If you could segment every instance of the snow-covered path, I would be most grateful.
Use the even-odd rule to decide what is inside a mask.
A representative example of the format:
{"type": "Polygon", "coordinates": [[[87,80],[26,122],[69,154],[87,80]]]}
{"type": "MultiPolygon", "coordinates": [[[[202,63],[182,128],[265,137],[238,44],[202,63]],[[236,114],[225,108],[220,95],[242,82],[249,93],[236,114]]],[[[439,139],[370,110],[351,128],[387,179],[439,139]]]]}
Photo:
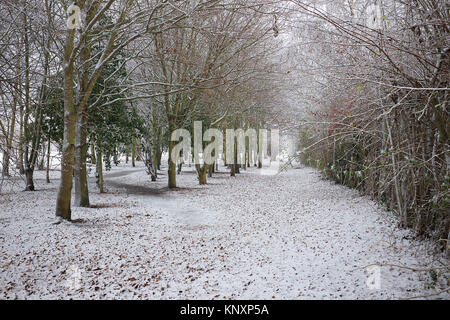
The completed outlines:
{"type": "MultiPolygon", "coordinates": [[[[120,190],[129,196],[139,201],[139,206],[143,208],[150,208],[164,213],[159,219],[163,219],[165,224],[187,226],[203,226],[212,224],[215,219],[215,215],[209,210],[204,210],[197,206],[190,205],[185,201],[178,200],[176,195],[171,197],[166,194],[168,190],[165,187],[155,183],[143,187],[147,179],[137,184],[134,180],[125,183],[117,180],[117,178],[121,178],[127,176],[136,172],[136,170],[124,170],[122,171],[106,175],[106,181],[109,186],[120,190]]],[[[138,171],[139,177],[142,173],[142,169],[138,171]]]]}
{"type": "MultiPolygon", "coordinates": [[[[188,169],[178,176],[179,190],[167,191],[165,175],[156,183],[150,181],[143,169],[116,168],[106,178],[107,194],[91,193],[92,209],[73,208],[73,217],[78,223],[53,225],[57,181],[48,186],[38,180],[41,191],[33,193],[11,193],[0,196],[0,298],[77,298],[220,299],[388,299],[430,295],[449,286],[443,276],[434,283],[429,273],[388,266],[380,267],[380,289],[371,289],[366,284],[368,276],[366,266],[374,264],[407,266],[420,269],[448,265],[448,261],[432,253],[431,243],[415,241],[407,231],[397,229],[391,213],[384,211],[366,197],[359,196],[357,192],[321,179],[314,170],[306,168],[291,170],[278,176],[261,176],[256,169],[251,169],[235,178],[219,172],[206,186],[198,186],[194,172],[188,169]]],[[[437,297],[448,299],[448,292],[437,297]]]]}

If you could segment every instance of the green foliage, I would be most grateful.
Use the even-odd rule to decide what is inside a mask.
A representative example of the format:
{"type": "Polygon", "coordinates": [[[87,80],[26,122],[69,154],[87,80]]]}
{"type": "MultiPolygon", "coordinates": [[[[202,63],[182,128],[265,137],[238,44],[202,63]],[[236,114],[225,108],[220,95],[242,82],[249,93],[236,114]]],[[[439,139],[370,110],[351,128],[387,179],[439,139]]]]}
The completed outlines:
{"type": "MultiPolygon", "coordinates": [[[[104,67],[88,101],[88,107],[86,111],[88,118],[88,135],[95,143],[97,147],[101,149],[105,159],[107,170],[111,165],[111,156],[118,150],[131,144],[133,136],[138,138],[146,133],[145,124],[142,118],[138,114],[132,104],[126,101],[126,95],[122,93],[119,84],[125,79],[127,75],[124,64],[126,56],[122,53],[117,55],[113,60],[104,67]]],[[[64,104],[62,82],[63,84],[63,78],[62,74],[55,74],[50,81],[47,103],[43,109],[43,133],[52,140],[61,144],[63,139],[64,125],[64,104]]],[[[102,48],[101,42],[92,48],[92,56],[98,55],[102,48]]]]}
{"type": "Polygon", "coordinates": [[[45,103],[42,108],[42,128],[44,135],[59,144],[61,144],[63,140],[64,129],[63,114],[64,116],[63,91],[62,85],[63,81],[63,76],[60,72],[51,77],[48,82],[47,99],[45,103]]]}
{"type": "MultiPolygon", "coordinates": [[[[120,83],[123,82],[127,75],[125,67],[125,54],[118,54],[110,63],[105,66],[97,82],[89,99],[88,117],[88,130],[91,138],[95,143],[97,148],[101,148],[104,157],[106,169],[110,169],[111,165],[111,158],[118,150],[123,149],[132,143],[133,137],[138,138],[147,133],[143,119],[138,114],[130,102],[126,102],[126,96],[121,90],[120,83]]],[[[92,49],[93,56],[102,49],[99,46],[92,49]]]]}

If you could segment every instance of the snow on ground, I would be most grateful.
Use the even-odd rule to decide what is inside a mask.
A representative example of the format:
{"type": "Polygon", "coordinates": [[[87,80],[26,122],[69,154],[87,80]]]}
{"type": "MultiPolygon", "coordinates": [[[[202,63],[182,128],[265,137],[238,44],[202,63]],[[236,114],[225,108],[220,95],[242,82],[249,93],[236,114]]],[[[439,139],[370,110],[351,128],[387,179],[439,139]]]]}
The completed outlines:
{"type": "MultiPolygon", "coordinates": [[[[199,186],[192,168],[186,168],[178,178],[179,189],[171,192],[165,187],[167,176],[163,173],[157,182],[151,182],[140,162],[137,169],[124,166],[115,167],[106,176],[107,194],[98,194],[92,177],[90,186],[92,208],[73,208],[74,223],[53,224],[58,172],[52,172],[52,184],[46,185],[43,172],[36,172],[36,192],[19,192],[20,182],[0,194],[0,299],[112,299],[396,299],[430,295],[448,288],[444,275],[433,280],[428,271],[419,272],[387,265],[395,265],[423,269],[448,265],[448,260],[433,252],[432,243],[414,240],[409,232],[397,228],[392,214],[381,209],[373,202],[354,191],[321,179],[317,172],[309,168],[294,169],[276,176],[262,176],[254,167],[234,178],[223,172],[219,173],[205,186],[199,186]],[[380,289],[366,286],[368,276],[376,277],[376,270],[369,274],[365,267],[380,264],[380,289]]],[[[448,291],[432,298],[449,299],[448,291]]]]}

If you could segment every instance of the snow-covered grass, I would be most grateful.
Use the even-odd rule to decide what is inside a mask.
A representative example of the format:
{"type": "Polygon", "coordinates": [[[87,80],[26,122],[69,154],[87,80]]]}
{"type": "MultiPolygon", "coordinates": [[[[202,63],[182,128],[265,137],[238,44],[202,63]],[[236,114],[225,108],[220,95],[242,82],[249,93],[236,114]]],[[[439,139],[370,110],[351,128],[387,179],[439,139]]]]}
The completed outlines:
{"type": "MultiPolygon", "coordinates": [[[[448,288],[447,274],[433,278],[429,271],[414,271],[396,266],[418,269],[442,268],[449,262],[433,250],[433,243],[415,240],[408,231],[398,229],[392,213],[384,211],[366,197],[359,196],[357,192],[321,179],[314,170],[306,168],[294,169],[276,176],[262,176],[254,167],[234,178],[223,172],[216,174],[206,186],[199,186],[193,168],[187,168],[177,177],[180,189],[172,191],[166,189],[166,173],[156,182],[150,182],[141,162],[136,169],[125,166],[114,167],[106,176],[107,194],[98,194],[92,177],[90,187],[92,208],[73,208],[74,223],[55,224],[54,211],[59,173],[52,172],[53,183],[46,185],[43,172],[36,172],[36,192],[20,192],[18,187],[4,188],[0,198],[0,299],[92,299],[344,299],[395,299],[430,295],[448,288]],[[369,275],[365,267],[380,264],[380,289],[370,289],[366,284],[369,275]]],[[[449,299],[449,293],[445,292],[432,298],[449,299]]]]}

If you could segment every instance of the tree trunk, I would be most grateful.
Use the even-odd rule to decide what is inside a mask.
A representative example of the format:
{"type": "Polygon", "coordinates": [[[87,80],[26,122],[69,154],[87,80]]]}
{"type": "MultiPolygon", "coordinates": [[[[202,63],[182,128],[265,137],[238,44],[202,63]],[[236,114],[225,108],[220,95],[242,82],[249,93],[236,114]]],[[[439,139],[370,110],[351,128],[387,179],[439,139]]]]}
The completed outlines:
{"type": "Polygon", "coordinates": [[[199,184],[202,185],[206,185],[207,183],[207,175],[208,167],[210,167],[206,164],[203,164],[203,166],[199,165],[201,164],[196,164],[197,173],[198,173],[199,184]]]}
{"type": "Polygon", "coordinates": [[[151,180],[152,182],[156,182],[157,180],[157,173],[155,170],[155,166],[153,162],[154,161],[154,157],[152,151],[151,153],[152,148],[153,147],[149,148],[149,153],[151,154],[147,154],[147,160],[145,161],[150,162],[147,164],[148,168],[148,169],[151,175],[151,180]]]}
{"type": "Polygon", "coordinates": [[[87,139],[87,115],[83,112],[78,118],[77,122],[75,154],[75,166],[74,170],[75,180],[75,205],[79,207],[90,207],[87,172],[86,163],[88,146],[87,139]]]}
{"type": "Polygon", "coordinates": [[[51,140],[52,139],[48,138],[47,145],[47,157],[46,174],[46,181],[47,183],[51,183],[50,178],[50,162],[51,144],[51,140]]]}
{"type": "Polygon", "coordinates": [[[66,38],[64,58],[64,128],[64,134],[62,155],[61,164],[61,177],[56,206],[56,216],[66,220],[71,220],[71,196],[73,177],[74,162],[76,130],[77,114],[74,103],[74,90],[73,85],[74,79],[73,68],[73,64],[69,62],[73,50],[75,30],[68,30],[66,38]]]}
{"type": "Polygon", "coordinates": [[[155,147],[153,147],[154,149],[152,153],[153,161],[152,161],[155,177],[159,176],[158,175],[159,165],[160,158],[158,157],[159,151],[159,146],[155,147]]]}
{"type": "Polygon", "coordinates": [[[161,170],[162,158],[162,153],[161,146],[158,150],[157,159],[157,170],[161,170]]]}
{"type": "Polygon", "coordinates": [[[231,168],[230,175],[233,177],[237,176],[236,175],[236,167],[234,163],[232,165],[231,163],[231,168]]]}
{"type": "Polygon", "coordinates": [[[13,103],[11,107],[11,121],[10,123],[8,137],[5,137],[6,143],[6,149],[4,152],[3,162],[2,167],[2,175],[6,177],[10,175],[9,170],[9,165],[12,149],[13,138],[15,133],[16,112],[17,104],[17,89],[18,85],[16,82],[14,85],[15,92],[13,94],[13,103]]]}
{"type": "Polygon", "coordinates": [[[19,133],[19,137],[18,156],[18,160],[16,168],[19,169],[19,174],[24,174],[25,170],[24,169],[24,158],[23,145],[24,133],[23,135],[24,127],[23,123],[24,113],[24,107],[22,103],[20,106],[20,112],[19,133]]]}
{"type": "Polygon", "coordinates": [[[133,134],[132,140],[131,151],[131,155],[132,167],[134,167],[137,165],[135,164],[136,158],[136,142],[135,137],[133,134]]]}
{"type": "Polygon", "coordinates": [[[240,174],[240,165],[238,163],[238,155],[237,140],[235,140],[235,144],[234,148],[235,146],[234,159],[234,169],[235,173],[240,174]]]}
{"type": "Polygon", "coordinates": [[[257,167],[260,169],[262,169],[263,151],[263,146],[264,144],[259,133],[259,127],[258,125],[257,140],[257,167]]]}
{"type": "Polygon", "coordinates": [[[59,190],[57,199],[56,216],[60,217],[67,220],[71,221],[71,197],[72,185],[74,166],[75,144],[76,117],[76,112],[69,112],[65,117],[64,142],[63,146],[61,170],[61,177],[59,190]]]}
{"type": "Polygon", "coordinates": [[[45,142],[44,142],[42,146],[42,155],[40,160],[39,161],[38,170],[43,171],[44,169],[44,164],[46,157],[46,152],[47,150],[45,142]]]}
{"type": "Polygon", "coordinates": [[[7,177],[9,177],[9,167],[10,155],[8,150],[5,150],[3,153],[2,173],[2,176],[7,177]]]}
{"type": "Polygon", "coordinates": [[[97,153],[96,157],[97,163],[96,162],[97,179],[97,183],[96,181],[100,193],[104,193],[105,192],[104,187],[103,166],[103,162],[102,157],[103,159],[101,148],[99,147],[97,147],[97,153]]]}
{"type": "Polygon", "coordinates": [[[151,176],[151,181],[153,182],[157,181],[157,177],[155,173],[154,168],[155,168],[153,164],[154,159],[153,152],[152,153],[153,148],[147,140],[145,143],[145,148],[144,152],[145,156],[145,165],[147,169],[147,173],[151,176]]]}
{"type": "Polygon", "coordinates": [[[23,124],[24,128],[24,143],[25,149],[24,154],[25,168],[26,186],[25,191],[34,191],[35,189],[33,179],[34,170],[38,160],[41,138],[42,105],[46,95],[45,93],[46,89],[46,82],[48,71],[48,52],[45,56],[44,75],[44,79],[42,84],[41,91],[37,105],[36,112],[34,115],[34,120],[31,124],[29,120],[32,113],[31,107],[30,84],[30,46],[28,36],[28,22],[26,12],[24,15],[24,22],[25,34],[24,38],[25,54],[25,111],[23,124]]]}
{"type": "Polygon", "coordinates": [[[171,141],[169,143],[169,150],[168,169],[168,187],[171,188],[175,188],[177,187],[176,182],[176,165],[172,158],[172,152],[175,145],[175,143],[171,141]]]}
{"type": "MultiPolygon", "coordinates": [[[[245,171],[249,167],[250,167],[249,151],[250,143],[250,139],[249,137],[245,137],[244,140],[244,163],[243,167],[245,171]]],[[[245,129],[247,132],[249,128],[249,124],[248,121],[246,121],[245,128],[245,129]]]]}
{"type": "Polygon", "coordinates": [[[208,177],[211,178],[213,177],[214,165],[214,164],[207,166],[209,167],[208,170],[208,177]]]}
{"type": "Polygon", "coordinates": [[[156,158],[157,156],[157,160],[156,167],[157,165],[157,170],[161,170],[162,161],[162,157],[163,149],[161,141],[163,140],[163,132],[161,128],[158,128],[158,136],[157,151],[156,158]]]}
{"type": "Polygon", "coordinates": [[[114,148],[113,157],[113,161],[116,166],[118,166],[119,160],[119,153],[116,148],[114,148]]]}
{"type": "Polygon", "coordinates": [[[176,164],[172,158],[172,153],[175,146],[175,142],[170,140],[170,135],[175,129],[175,124],[173,119],[169,118],[169,145],[168,166],[168,187],[171,188],[176,188],[176,164]]]}
{"type": "Polygon", "coordinates": [[[25,191],[35,191],[35,188],[33,178],[34,171],[33,168],[27,167],[25,171],[26,183],[26,187],[25,191]]]}
{"type": "Polygon", "coordinates": [[[90,146],[91,161],[92,162],[90,163],[95,165],[97,163],[96,156],[95,146],[93,141],[91,141],[90,146]]]}
{"type": "Polygon", "coordinates": [[[152,160],[153,170],[155,177],[155,182],[156,180],[158,175],[159,165],[159,156],[158,158],[160,148],[159,144],[160,144],[159,134],[157,126],[158,121],[157,120],[157,112],[156,107],[157,106],[153,105],[152,110],[152,131],[153,135],[152,154],[152,160]]]}

